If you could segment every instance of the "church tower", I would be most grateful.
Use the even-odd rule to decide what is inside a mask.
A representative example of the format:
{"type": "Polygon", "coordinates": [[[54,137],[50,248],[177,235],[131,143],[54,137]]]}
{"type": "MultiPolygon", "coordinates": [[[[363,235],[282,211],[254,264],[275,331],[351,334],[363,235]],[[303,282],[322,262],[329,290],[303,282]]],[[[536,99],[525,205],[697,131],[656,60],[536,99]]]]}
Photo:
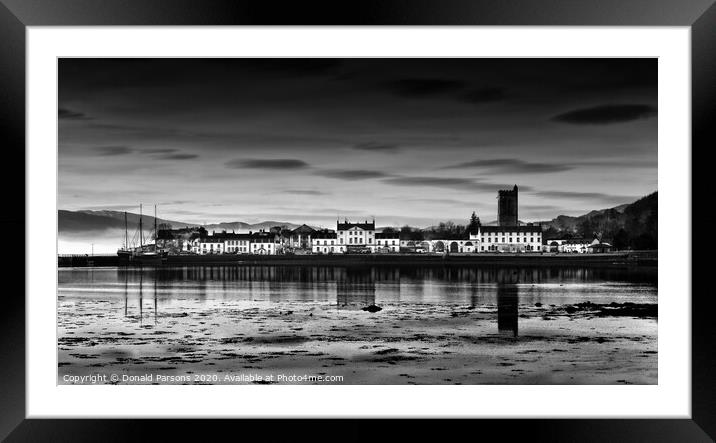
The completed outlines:
{"type": "Polygon", "coordinates": [[[516,184],[512,190],[498,190],[498,222],[499,226],[518,226],[518,188],[516,184]]]}

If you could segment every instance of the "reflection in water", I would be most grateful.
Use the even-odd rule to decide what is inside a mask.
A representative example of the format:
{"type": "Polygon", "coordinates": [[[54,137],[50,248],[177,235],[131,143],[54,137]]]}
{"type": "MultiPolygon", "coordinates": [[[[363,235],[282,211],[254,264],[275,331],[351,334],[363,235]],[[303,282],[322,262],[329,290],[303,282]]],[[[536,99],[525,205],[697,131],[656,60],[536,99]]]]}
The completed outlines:
{"type": "Polygon", "coordinates": [[[602,303],[619,302],[656,303],[657,283],[657,270],[639,269],[470,267],[361,266],[227,266],[68,269],[58,272],[59,294],[64,297],[96,298],[111,297],[115,294],[124,298],[124,316],[129,319],[128,304],[135,304],[129,299],[138,299],[139,314],[131,317],[143,323],[144,280],[153,283],[154,321],[156,325],[159,303],[171,308],[187,309],[187,300],[209,303],[224,300],[237,300],[283,302],[326,302],[344,310],[357,310],[373,305],[412,304],[468,305],[472,308],[497,304],[498,332],[518,335],[519,305],[550,304],[560,305],[588,301],[602,303]]]}
{"type": "Polygon", "coordinates": [[[376,301],[376,287],[375,276],[371,268],[356,267],[354,268],[344,268],[337,274],[338,280],[336,283],[336,293],[337,307],[340,309],[361,309],[368,306],[375,305],[376,301]]]}
{"type": "Polygon", "coordinates": [[[498,310],[497,314],[498,320],[498,333],[506,335],[518,336],[518,321],[519,289],[517,284],[520,280],[520,274],[514,270],[506,269],[502,269],[497,272],[496,279],[496,293],[498,310]]]}
{"type": "Polygon", "coordinates": [[[498,283],[497,288],[497,302],[498,310],[497,314],[498,320],[498,332],[502,334],[506,333],[511,334],[516,338],[518,335],[518,315],[519,293],[517,285],[509,283],[498,283]]]}

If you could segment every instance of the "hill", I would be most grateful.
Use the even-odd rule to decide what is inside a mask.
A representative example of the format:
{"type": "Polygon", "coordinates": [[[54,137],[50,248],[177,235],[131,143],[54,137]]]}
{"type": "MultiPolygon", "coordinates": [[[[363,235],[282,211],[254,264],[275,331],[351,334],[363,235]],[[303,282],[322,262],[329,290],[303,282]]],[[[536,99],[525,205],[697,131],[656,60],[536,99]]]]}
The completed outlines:
{"type": "MultiPolygon", "coordinates": [[[[124,229],[125,212],[105,210],[98,211],[84,210],[75,211],[58,210],[58,230],[60,234],[77,234],[85,232],[89,232],[124,229]]],[[[208,231],[219,231],[223,230],[240,232],[255,231],[262,229],[269,229],[275,226],[284,226],[291,230],[299,226],[298,224],[276,221],[265,221],[253,224],[237,221],[203,225],[208,231]]],[[[174,228],[202,226],[198,224],[166,219],[157,217],[156,221],[157,225],[167,224],[174,228]]],[[[139,224],[139,214],[127,212],[127,227],[130,232],[137,231],[139,224]]],[[[147,233],[154,227],[154,217],[146,214],[142,216],[143,227],[147,233]]]]}
{"type": "Polygon", "coordinates": [[[561,215],[549,221],[540,222],[543,228],[545,239],[578,237],[591,237],[595,235],[601,238],[611,240],[617,248],[631,247],[637,249],[656,249],[658,236],[658,193],[654,192],[632,203],[595,211],[576,217],[561,215]]]}

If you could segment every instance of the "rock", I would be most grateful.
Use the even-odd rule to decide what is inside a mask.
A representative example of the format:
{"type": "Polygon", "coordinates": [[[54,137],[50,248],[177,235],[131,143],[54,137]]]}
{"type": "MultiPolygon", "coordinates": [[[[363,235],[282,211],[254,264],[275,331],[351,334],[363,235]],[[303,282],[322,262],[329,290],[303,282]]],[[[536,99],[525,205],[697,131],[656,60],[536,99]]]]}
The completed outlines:
{"type": "Polygon", "coordinates": [[[382,308],[375,305],[372,305],[362,308],[363,311],[371,312],[372,313],[377,312],[382,310],[382,308]]]}

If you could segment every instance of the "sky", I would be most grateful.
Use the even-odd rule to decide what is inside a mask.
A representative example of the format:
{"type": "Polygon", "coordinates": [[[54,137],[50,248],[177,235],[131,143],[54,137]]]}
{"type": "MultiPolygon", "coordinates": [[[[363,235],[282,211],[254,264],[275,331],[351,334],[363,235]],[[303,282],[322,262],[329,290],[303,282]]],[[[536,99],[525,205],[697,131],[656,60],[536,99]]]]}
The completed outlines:
{"type": "Polygon", "coordinates": [[[157,203],[159,218],[195,223],[282,221],[335,228],[335,219],[362,220],[375,218],[377,226],[429,226],[448,219],[465,224],[474,210],[484,223],[497,219],[496,190],[519,186],[519,219],[526,222],[551,219],[560,214],[577,215],[630,202],[657,190],[657,59],[480,59],[470,58],[302,59],[99,59],[65,58],[59,60],[58,136],[59,209],[138,211],[139,202],[149,207],[157,203]]]}

